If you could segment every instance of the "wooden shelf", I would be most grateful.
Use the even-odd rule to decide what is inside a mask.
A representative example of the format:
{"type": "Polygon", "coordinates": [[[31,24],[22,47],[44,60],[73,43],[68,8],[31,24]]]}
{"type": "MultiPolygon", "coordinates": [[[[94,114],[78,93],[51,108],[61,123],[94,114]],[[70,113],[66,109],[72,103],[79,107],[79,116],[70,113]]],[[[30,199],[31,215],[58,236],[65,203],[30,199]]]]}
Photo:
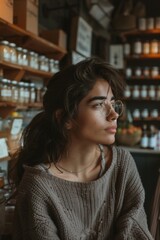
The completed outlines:
{"type": "Polygon", "coordinates": [[[160,120],[160,117],[154,118],[149,117],[147,118],[143,119],[145,118],[141,119],[133,119],[134,122],[157,122],[157,124],[160,120]]]}
{"type": "Polygon", "coordinates": [[[133,29],[135,30],[126,31],[121,33],[122,36],[137,36],[152,35],[160,35],[160,29],[147,30],[143,30],[133,29]]]}
{"type": "Polygon", "coordinates": [[[138,99],[134,98],[124,98],[123,101],[129,102],[133,102],[133,101],[137,103],[139,102],[143,102],[141,101],[146,102],[159,103],[160,100],[156,99],[142,98],[136,98],[138,99]]]}
{"type": "Polygon", "coordinates": [[[4,71],[4,75],[6,78],[13,79],[17,81],[20,81],[24,76],[35,76],[40,77],[44,79],[48,79],[54,74],[52,73],[43,71],[31,68],[32,67],[17,65],[19,64],[15,64],[5,61],[0,61],[0,67],[1,65],[4,71]]]}
{"type": "Polygon", "coordinates": [[[138,77],[134,76],[130,77],[126,77],[127,82],[128,81],[132,81],[137,80],[144,81],[148,80],[146,81],[160,81],[160,75],[159,75],[155,77],[148,76],[150,77],[143,77],[145,76],[138,77]]]}
{"type": "Polygon", "coordinates": [[[120,146],[123,148],[131,152],[132,153],[133,152],[134,153],[149,154],[160,154],[160,150],[145,149],[142,149],[139,147],[138,146],[132,147],[120,146]]]}
{"type": "Polygon", "coordinates": [[[142,54],[138,55],[130,55],[125,57],[126,60],[141,60],[154,59],[158,59],[159,61],[160,57],[160,54],[142,54]]]}
{"type": "Polygon", "coordinates": [[[0,32],[2,33],[0,39],[3,40],[5,39],[9,41],[9,42],[13,42],[20,46],[29,50],[32,50],[39,53],[47,56],[48,57],[53,58],[59,60],[67,53],[66,49],[64,49],[34,34],[24,30],[23,29],[0,18],[0,32]]]}

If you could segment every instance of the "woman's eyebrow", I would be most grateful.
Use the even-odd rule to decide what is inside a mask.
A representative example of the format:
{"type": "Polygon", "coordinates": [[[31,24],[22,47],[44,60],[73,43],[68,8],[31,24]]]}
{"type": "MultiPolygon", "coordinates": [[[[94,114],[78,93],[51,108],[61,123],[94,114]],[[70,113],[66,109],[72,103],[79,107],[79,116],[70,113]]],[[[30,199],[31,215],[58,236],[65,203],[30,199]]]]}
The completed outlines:
{"type": "MultiPolygon", "coordinates": [[[[108,98],[105,96],[95,96],[91,98],[86,102],[89,103],[96,100],[104,100],[108,98]]],[[[114,100],[116,98],[113,96],[112,95],[111,100],[114,100]]]]}

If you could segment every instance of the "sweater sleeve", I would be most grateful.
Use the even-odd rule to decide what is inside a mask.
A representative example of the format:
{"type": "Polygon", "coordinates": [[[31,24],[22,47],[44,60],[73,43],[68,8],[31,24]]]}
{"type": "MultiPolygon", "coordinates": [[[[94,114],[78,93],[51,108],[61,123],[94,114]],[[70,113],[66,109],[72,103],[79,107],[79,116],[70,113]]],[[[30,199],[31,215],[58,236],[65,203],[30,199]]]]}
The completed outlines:
{"type": "Polygon", "coordinates": [[[146,215],[144,209],[144,202],[145,196],[144,191],[138,171],[134,160],[129,152],[124,152],[123,157],[125,159],[121,159],[122,163],[119,175],[117,180],[119,185],[120,181],[121,183],[118,199],[118,208],[117,212],[119,212],[117,215],[115,232],[116,232],[114,240],[128,240],[126,239],[135,240],[153,240],[153,239],[148,229],[146,215]]]}
{"type": "Polygon", "coordinates": [[[14,225],[13,236],[13,240],[60,240],[56,226],[56,225],[53,220],[53,215],[51,220],[50,212],[48,204],[46,204],[46,199],[38,194],[38,191],[34,192],[33,193],[33,188],[32,190],[32,194],[30,191],[29,193],[22,190],[19,194],[17,201],[15,213],[14,225]]]}

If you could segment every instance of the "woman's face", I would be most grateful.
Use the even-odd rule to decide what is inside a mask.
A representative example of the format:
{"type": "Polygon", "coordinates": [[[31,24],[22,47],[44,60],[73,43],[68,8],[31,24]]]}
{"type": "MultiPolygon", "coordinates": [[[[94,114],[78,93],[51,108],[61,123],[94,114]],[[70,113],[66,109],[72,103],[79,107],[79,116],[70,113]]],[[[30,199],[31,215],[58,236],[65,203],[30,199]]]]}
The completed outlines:
{"type": "Polygon", "coordinates": [[[113,144],[115,140],[115,135],[117,127],[117,121],[118,115],[111,106],[111,103],[114,103],[114,97],[110,85],[103,79],[98,79],[95,84],[91,91],[89,92],[87,96],[82,99],[78,107],[78,112],[75,121],[71,121],[70,126],[70,131],[72,138],[78,140],[86,142],[90,142],[98,144],[113,144]]]}

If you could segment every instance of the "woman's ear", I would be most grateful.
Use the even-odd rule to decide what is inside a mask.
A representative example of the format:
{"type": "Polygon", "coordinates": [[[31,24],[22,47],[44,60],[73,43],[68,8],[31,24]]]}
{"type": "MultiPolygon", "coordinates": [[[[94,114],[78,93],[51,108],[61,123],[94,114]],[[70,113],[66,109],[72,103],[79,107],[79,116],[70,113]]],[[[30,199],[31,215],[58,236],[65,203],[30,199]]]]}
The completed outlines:
{"type": "Polygon", "coordinates": [[[72,129],[73,124],[71,120],[67,120],[65,124],[66,129],[68,130],[72,129]]]}

